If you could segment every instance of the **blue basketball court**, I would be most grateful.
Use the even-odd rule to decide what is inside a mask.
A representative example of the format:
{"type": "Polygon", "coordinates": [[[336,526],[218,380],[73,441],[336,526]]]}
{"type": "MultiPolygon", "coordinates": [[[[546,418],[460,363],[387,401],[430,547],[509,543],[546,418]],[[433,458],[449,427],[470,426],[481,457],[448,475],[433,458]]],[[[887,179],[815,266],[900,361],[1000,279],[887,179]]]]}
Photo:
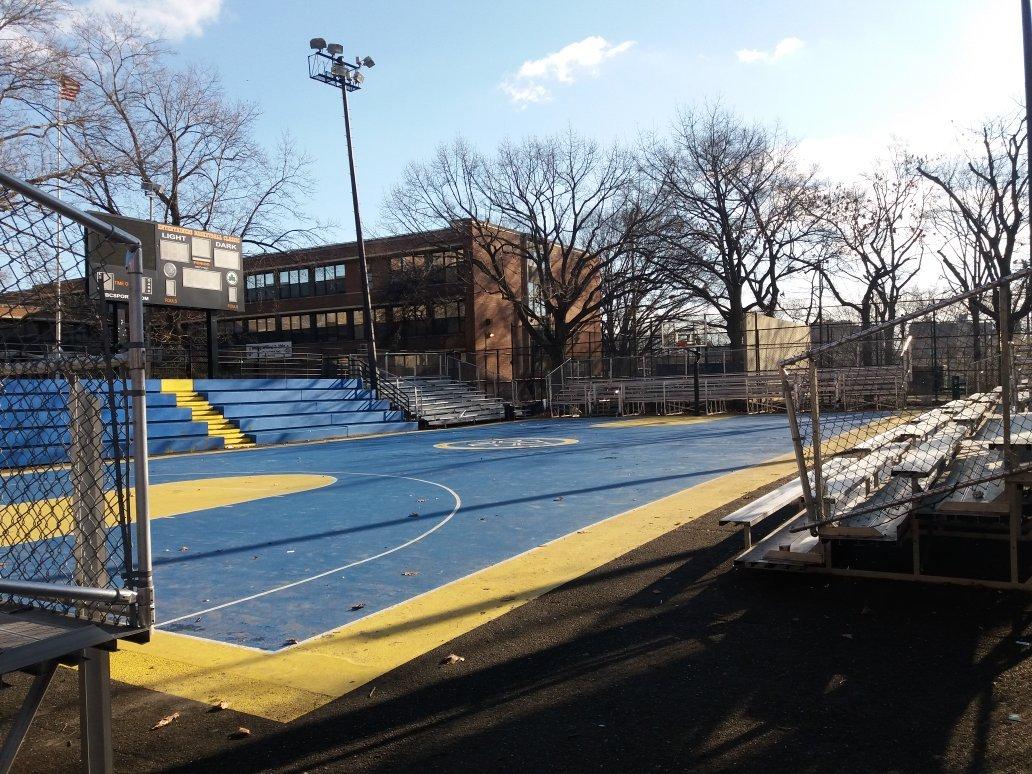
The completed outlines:
{"type": "Polygon", "coordinates": [[[151,462],[151,507],[158,625],[149,645],[126,644],[111,662],[113,678],[201,702],[228,700],[242,711],[281,721],[293,720],[480,625],[754,489],[796,472],[784,416],[759,415],[706,418],[674,418],[537,420],[326,442],[154,458],[151,462]]]}
{"type": "Polygon", "coordinates": [[[755,416],[688,424],[634,426],[607,420],[533,421],[342,442],[153,460],[152,484],[304,473],[314,479],[312,488],[154,520],[153,529],[159,629],[265,650],[277,650],[345,625],[602,520],[693,485],[784,453],[789,446],[783,417],[755,416]]]}

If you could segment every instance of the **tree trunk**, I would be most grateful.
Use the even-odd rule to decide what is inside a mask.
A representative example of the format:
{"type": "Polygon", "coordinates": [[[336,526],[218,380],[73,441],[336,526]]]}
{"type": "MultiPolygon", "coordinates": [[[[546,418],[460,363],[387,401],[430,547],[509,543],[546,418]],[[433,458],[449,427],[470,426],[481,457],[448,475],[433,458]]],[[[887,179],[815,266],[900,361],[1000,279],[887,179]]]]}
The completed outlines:
{"type": "MultiPolygon", "coordinates": [[[[873,361],[873,354],[874,342],[865,338],[863,338],[858,341],[860,360],[860,365],[866,367],[872,366],[873,361]]],[[[870,327],[872,311],[870,302],[865,299],[861,305],[860,316],[860,330],[863,331],[870,327]]]]}
{"type": "Polygon", "coordinates": [[[969,302],[969,306],[972,328],[972,362],[976,363],[982,359],[982,347],[980,314],[980,310],[975,300],[971,299],[969,302]]]}
{"type": "Polygon", "coordinates": [[[729,340],[730,356],[731,363],[730,370],[734,372],[745,372],[747,368],[746,334],[745,313],[742,308],[740,294],[732,292],[730,300],[730,312],[727,319],[727,332],[729,340]]]}

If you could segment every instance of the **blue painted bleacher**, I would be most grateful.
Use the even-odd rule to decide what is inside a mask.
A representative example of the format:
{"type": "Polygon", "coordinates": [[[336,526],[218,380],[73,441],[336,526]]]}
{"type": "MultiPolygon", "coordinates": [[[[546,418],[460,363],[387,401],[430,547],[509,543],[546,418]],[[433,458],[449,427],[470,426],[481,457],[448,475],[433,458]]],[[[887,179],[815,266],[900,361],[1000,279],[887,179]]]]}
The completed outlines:
{"type": "MultiPolygon", "coordinates": [[[[194,389],[259,445],[413,430],[417,424],[405,421],[402,414],[364,388],[358,380],[323,379],[194,380],[194,389]]],[[[0,382],[0,428],[3,432],[3,443],[0,447],[0,468],[67,462],[70,443],[67,406],[68,384],[61,380],[11,379],[0,382]]],[[[193,421],[190,408],[176,406],[176,395],[161,392],[161,380],[147,380],[148,423],[148,448],[151,455],[224,449],[224,438],[209,434],[208,423],[193,421]]],[[[83,382],[87,389],[101,397],[105,427],[105,448],[111,448],[112,418],[119,427],[119,437],[126,438],[131,414],[123,406],[115,410],[113,418],[107,407],[107,385],[101,382],[83,382]]],[[[121,401],[124,384],[115,384],[116,400],[121,401]]]]}
{"type": "Polygon", "coordinates": [[[402,412],[393,410],[388,401],[379,399],[356,379],[312,378],[277,379],[194,380],[194,389],[259,445],[263,445],[413,430],[417,428],[417,423],[405,421],[402,412]]]}
{"type": "Polygon", "coordinates": [[[176,395],[161,393],[161,380],[151,379],[146,381],[147,399],[147,414],[148,450],[151,455],[216,450],[224,448],[225,442],[223,438],[209,434],[207,423],[192,421],[192,413],[189,408],[176,406],[176,395]]]}

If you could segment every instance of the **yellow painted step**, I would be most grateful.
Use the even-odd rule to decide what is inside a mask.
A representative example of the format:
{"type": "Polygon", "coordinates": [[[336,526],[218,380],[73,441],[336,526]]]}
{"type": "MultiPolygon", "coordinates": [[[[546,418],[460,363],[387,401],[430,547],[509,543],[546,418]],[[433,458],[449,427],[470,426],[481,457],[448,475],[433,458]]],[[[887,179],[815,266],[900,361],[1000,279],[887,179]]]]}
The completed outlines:
{"type": "Polygon", "coordinates": [[[193,381],[189,379],[162,379],[162,392],[175,395],[177,407],[190,408],[192,421],[207,423],[207,435],[224,438],[224,448],[234,449],[256,445],[237,427],[228,420],[205,399],[193,389],[193,381]]]}

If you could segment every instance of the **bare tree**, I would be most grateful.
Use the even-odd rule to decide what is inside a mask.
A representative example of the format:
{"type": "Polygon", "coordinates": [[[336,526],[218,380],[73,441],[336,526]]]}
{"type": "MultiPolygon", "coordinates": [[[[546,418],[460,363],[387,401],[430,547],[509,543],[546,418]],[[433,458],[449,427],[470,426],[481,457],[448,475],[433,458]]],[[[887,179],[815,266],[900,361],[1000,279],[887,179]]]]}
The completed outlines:
{"type": "MultiPolygon", "coordinates": [[[[934,185],[940,197],[935,219],[947,243],[939,252],[947,279],[959,290],[967,290],[983,282],[996,280],[1016,271],[1019,250],[1028,243],[1027,213],[1023,209],[1028,190],[1028,162],[1024,152],[1027,128],[1023,112],[1019,115],[987,121],[975,133],[978,142],[958,157],[920,165],[919,172],[934,185]]],[[[1022,286],[1013,293],[1010,314],[1011,332],[1017,329],[1018,323],[1032,312],[1032,298],[1022,286]]],[[[1000,319],[999,294],[993,294],[991,298],[976,298],[977,308],[996,322],[1000,319]]]]}
{"type": "MultiPolygon", "coordinates": [[[[930,219],[935,227],[935,235],[938,241],[935,251],[939,258],[942,278],[953,292],[962,292],[988,283],[990,279],[987,270],[979,258],[977,245],[962,216],[954,209],[941,203],[930,208],[930,219]],[[959,269],[961,277],[955,277],[949,266],[959,269]]],[[[977,297],[970,297],[966,304],[971,325],[972,359],[977,362],[983,358],[983,341],[988,333],[982,320],[983,305],[977,297]]]]}
{"type": "Polygon", "coordinates": [[[491,156],[480,153],[461,140],[440,148],[429,162],[409,165],[400,184],[393,189],[387,203],[388,219],[408,232],[443,229],[461,237],[471,234],[473,246],[469,259],[474,282],[486,292],[499,294],[513,309],[518,320],[554,366],[562,362],[571,343],[597,322],[609,298],[642,279],[634,270],[602,281],[607,268],[616,266],[634,250],[635,243],[653,232],[661,211],[654,196],[642,186],[635,156],[620,148],[607,148],[571,133],[502,143],[491,156]]]}
{"type": "Polygon", "coordinates": [[[245,243],[264,250],[296,248],[310,242],[318,230],[303,213],[302,205],[310,193],[308,160],[286,136],[270,154],[252,136],[260,113],[255,104],[228,100],[215,70],[195,65],[177,69],[166,63],[170,56],[159,43],[137,28],[130,17],[111,16],[79,22],[72,29],[79,53],[75,76],[96,104],[98,121],[79,127],[69,127],[68,135],[84,165],[77,181],[79,195],[89,204],[106,212],[131,214],[141,206],[140,182],[159,184],[160,217],[168,223],[239,235],[245,243]]]}
{"type": "MultiPolygon", "coordinates": [[[[630,357],[645,354],[661,345],[661,335],[665,324],[685,319],[699,311],[701,303],[663,281],[663,269],[657,250],[639,247],[619,260],[607,264],[600,275],[603,286],[612,285],[612,291],[603,290],[604,302],[602,306],[602,339],[605,356],[630,357]]],[[[653,236],[650,241],[660,241],[653,236]]]]}
{"type": "MultiPolygon", "coordinates": [[[[833,256],[828,260],[818,262],[817,268],[838,303],[856,312],[862,328],[895,319],[905,290],[920,272],[928,215],[927,194],[914,167],[914,161],[902,148],[894,148],[887,158],[862,177],[862,183],[856,187],[838,189],[828,194],[819,211],[821,219],[832,236],[833,256]]],[[[866,348],[862,355],[869,366],[873,352],[866,348]]]]}
{"type": "Polygon", "coordinates": [[[698,298],[716,310],[725,324],[736,368],[744,370],[745,316],[750,310],[772,315],[778,307],[783,284],[787,278],[807,269],[806,255],[822,234],[812,213],[812,201],[818,192],[813,173],[800,171],[794,160],[794,147],[777,132],[755,124],[749,124],[717,104],[700,111],[684,110],[677,115],[669,142],[655,144],[647,153],[648,167],[653,180],[661,187],[670,216],[665,264],[668,283],[698,298]]]}
{"type": "Polygon", "coordinates": [[[58,0],[0,0],[0,165],[37,185],[47,186],[72,180],[81,173],[82,161],[73,153],[57,153],[59,133],[72,127],[83,128],[97,124],[95,104],[86,95],[73,101],[58,100],[61,78],[72,74],[79,54],[72,40],[62,33],[71,8],[58,0]]]}
{"type": "MultiPolygon", "coordinates": [[[[160,185],[155,216],[166,223],[238,235],[247,246],[264,250],[291,249],[311,243],[321,229],[302,210],[310,191],[307,159],[286,136],[270,154],[253,137],[260,112],[254,104],[228,100],[216,71],[200,66],[175,67],[163,45],[137,26],[131,17],[112,15],[80,19],[71,25],[69,37],[77,55],[66,63],[70,74],[82,85],[79,100],[90,107],[90,120],[65,124],[66,149],[77,161],[69,189],[88,206],[113,214],[144,215],[141,182],[160,185]]],[[[151,339],[157,346],[186,347],[197,335],[201,318],[193,310],[155,309],[150,312],[151,339]]]]}

